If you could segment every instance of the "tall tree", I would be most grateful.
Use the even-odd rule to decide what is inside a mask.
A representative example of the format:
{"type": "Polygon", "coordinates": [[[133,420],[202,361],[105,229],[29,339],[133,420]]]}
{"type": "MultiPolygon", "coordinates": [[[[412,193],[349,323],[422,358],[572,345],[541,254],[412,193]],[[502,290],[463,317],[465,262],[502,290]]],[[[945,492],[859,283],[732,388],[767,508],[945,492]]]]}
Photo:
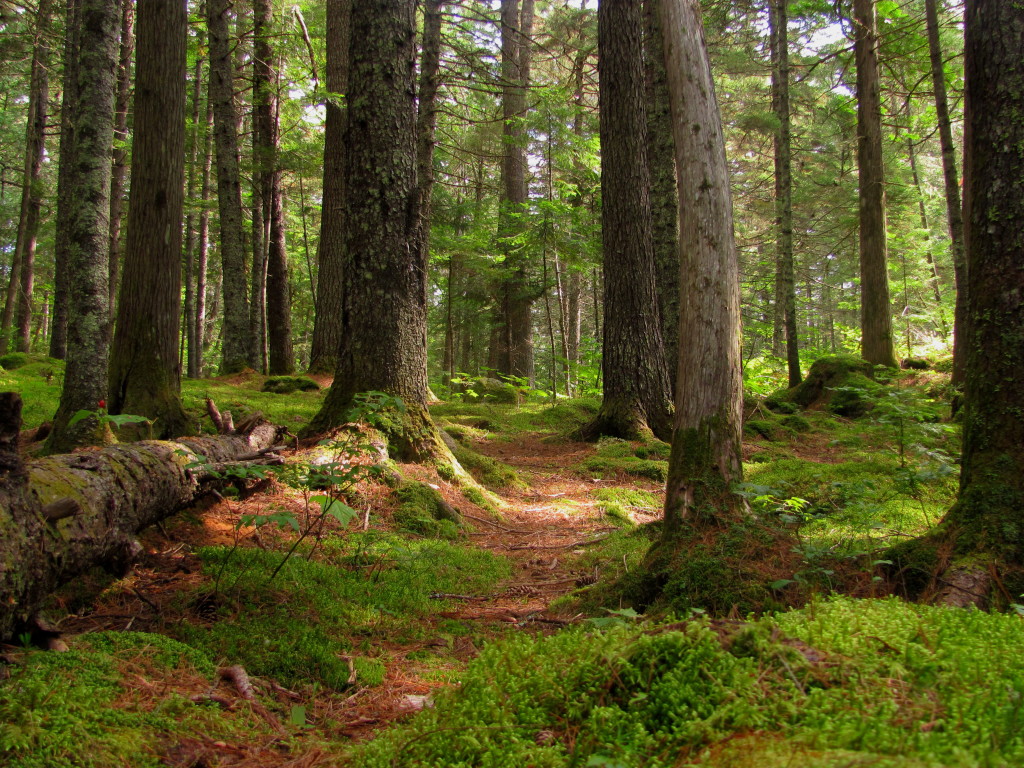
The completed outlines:
{"type": "Polygon", "coordinates": [[[499,292],[497,333],[493,336],[490,364],[501,374],[532,379],[534,371],[532,310],[536,292],[529,278],[528,260],[517,237],[523,230],[522,220],[526,213],[528,200],[527,171],[526,91],[530,78],[534,0],[501,0],[501,63],[503,133],[501,214],[499,230],[505,261],[499,292]]]}
{"type": "Polygon", "coordinates": [[[309,370],[314,373],[332,373],[337,365],[337,354],[341,340],[341,304],[345,181],[344,158],[344,138],[347,109],[343,104],[341,95],[348,93],[351,0],[327,0],[326,71],[326,86],[331,95],[327,98],[324,143],[324,164],[321,230],[317,253],[318,269],[315,315],[309,370]]]}
{"type": "Polygon", "coordinates": [[[66,219],[57,221],[67,245],[67,286],[75,286],[68,293],[67,361],[62,392],[52,431],[45,446],[48,452],[63,452],[94,438],[95,420],[86,419],[69,426],[72,417],[80,410],[95,410],[106,396],[108,353],[109,298],[108,294],[109,204],[115,86],[120,22],[120,6],[101,0],[80,0],[80,35],[77,60],[77,92],[72,113],[68,118],[74,125],[74,166],[64,178],[71,186],[66,191],[66,219]]]}
{"type": "Polygon", "coordinates": [[[774,140],[775,192],[777,249],[776,298],[776,318],[782,315],[789,386],[796,387],[802,381],[797,333],[793,243],[791,114],[790,109],[789,79],[788,0],[769,0],[769,30],[772,59],[772,103],[779,124],[774,140]]]}
{"type": "Polygon", "coordinates": [[[437,114],[437,94],[439,86],[439,71],[442,35],[442,0],[424,0],[424,18],[418,91],[417,98],[417,176],[419,188],[420,216],[420,232],[418,245],[423,263],[429,263],[429,240],[434,180],[433,160],[437,114]]]}
{"type": "Polygon", "coordinates": [[[675,421],[666,494],[664,540],[669,541],[683,526],[715,521],[737,503],[730,495],[730,485],[742,479],[740,448],[742,425],[742,380],[740,360],[739,276],[733,229],[733,210],[721,120],[705,42],[699,0],[662,0],[662,24],[679,176],[681,277],[679,369],[675,421]]]}
{"type": "Polygon", "coordinates": [[[580,429],[580,437],[595,440],[600,434],[635,440],[652,432],[664,440],[671,439],[671,396],[662,340],[658,296],[656,289],[648,163],[642,32],[643,28],[641,0],[603,0],[598,4],[602,214],[602,245],[605,280],[605,321],[602,365],[604,380],[603,404],[594,421],[580,429]]]}
{"type": "Polygon", "coordinates": [[[181,404],[178,346],[181,310],[181,246],[184,192],[187,12],[183,0],[146,0],[138,5],[138,49],[135,84],[134,123],[126,251],[110,362],[108,411],[143,415],[154,421],[156,437],[177,437],[189,431],[189,420],[181,404]]]}
{"type": "Polygon", "coordinates": [[[934,534],[897,551],[897,555],[926,546],[933,550],[930,558],[913,557],[912,563],[938,563],[936,588],[944,601],[958,604],[984,602],[995,574],[1002,570],[1000,586],[1008,599],[1004,584],[1019,585],[1024,568],[1024,421],[1021,417],[1024,387],[1020,371],[1024,363],[1024,231],[1019,224],[1024,217],[1024,84],[1024,5],[1000,0],[968,0],[965,9],[965,76],[966,84],[964,174],[964,210],[968,311],[964,389],[964,438],[959,497],[934,534]]]}
{"type": "Polygon", "coordinates": [[[206,0],[210,58],[209,96],[213,109],[216,158],[223,301],[221,373],[239,372],[253,361],[252,341],[249,331],[249,303],[247,294],[246,263],[238,153],[237,116],[234,101],[234,72],[228,28],[229,0],[206,0]]]}
{"type": "MultiPolygon", "coordinates": [[[[254,216],[254,222],[262,228],[261,237],[253,239],[261,261],[265,266],[265,308],[253,307],[257,311],[266,312],[259,324],[265,329],[269,374],[290,374],[294,369],[292,348],[288,266],[285,242],[285,228],[278,151],[278,115],[275,55],[271,42],[273,18],[271,0],[253,0],[255,44],[253,68],[254,148],[257,170],[256,190],[263,203],[255,210],[262,212],[262,220],[254,216]]],[[[258,279],[258,270],[254,268],[253,279],[258,279]]]]}
{"type": "Polygon", "coordinates": [[[125,192],[125,180],[128,169],[129,114],[132,89],[132,63],[135,46],[135,0],[121,0],[121,24],[120,51],[115,102],[115,138],[112,168],[111,189],[109,277],[108,287],[111,315],[111,332],[114,327],[119,271],[121,267],[122,251],[121,234],[125,192]]]}
{"type": "Polygon", "coordinates": [[[342,331],[335,378],[321,409],[308,429],[319,433],[343,424],[356,394],[367,391],[381,391],[404,400],[405,412],[387,431],[394,456],[414,459],[432,455],[438,448],[437,436],[426,408],[426,268],[416,237],[419,228],[414,89],[415,39],[414,0],[366,0],[353,4],[351,16],[350,85],[345,157],[348,188],[359,190],[359,194],[346,196],[342,283],[342,331]]]}
{"type": "Polygon", "coordinates": [[[887,265],[886,202],[882,147],[881,103],[878,52],[879,43],[875,0],[853,0],[857,78],[858,130],[858,152],[860,219],[861,327],[861,354],[870,363],[893,367],[897,365],[892,334],[892,316],[887,265]]]}
{"type": "Polygon", "coordinates": [[[959,182],[947,93],[945,68],[940,40],[938,12],[936,0],[925,0],[926,19],[932,80],[941,151],[948,227],[957,293],[954,318],[954,348],[952,380],[954,384],[962,383],[966,358],[963,339],[967,332],[965,315],[968,295],[968,280],[964,250],[964,226],[959,182]]]}
{"type": "Polygon", "coordinates": [[[15,315],[17,320],[16,346],[19,351],[29,352],[31,326],[34,271],[34,260],[42,199],[40,184],[41,171],[45,155],[45,135],[49,87],[48,73],[50,48],[49,44],[50,0],[42,0],[37,8],[33,49],[31,64],[23,175],[20,213],[0,334],[0,349],[6,350],[8,337],[15,315]]]}

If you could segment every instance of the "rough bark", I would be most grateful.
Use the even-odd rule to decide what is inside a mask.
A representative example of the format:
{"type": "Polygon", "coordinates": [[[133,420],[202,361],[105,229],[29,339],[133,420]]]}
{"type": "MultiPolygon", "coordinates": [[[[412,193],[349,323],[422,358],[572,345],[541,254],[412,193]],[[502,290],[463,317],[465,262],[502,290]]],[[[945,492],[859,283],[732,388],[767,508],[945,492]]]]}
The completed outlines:
{"type": "Polygon", "coordinates": [[[791,117],[790,111],[789,76],[788,0],[771,0],[769,7],[770,11],[769,33],[771,37],[773,108],[780,124],[774,139],[775,193],[777,245],[776,312],[782,314],[789,387],[795,387],[802,381],[797,330],[793,242],[791,117]]]}
{"type": "Polygon", "coordinates": [[[605,284],[605,321],[602,365],[604,384],[602,405],[594,421],[580,429],[579,437],[592,440],[602,435],[639,440],[652,432],[663,440],[671,439],[671,395],[663,348],[656,286],[647,158],[647,122],[642,54],[642,9],[640,0],[624,0],[598,5],[598,13],[602,213],[602,243],[605,284]]]}
{"type": "Polygon", "coordinates": [[[110,360],[108,411],[113,414],[124,413],[142,415],[153,421],[157,438],[175,437],[190,432],[190,423],[180,401],[180,366],[178,352],[181,310],[181,247],[184,195],[187,15],[180,0],[147,0],[138,8],[138,59],[136,68],[131,183],[124,268],[110,360]]]}
{"type": "Polygon", "coordinates": [[[964,226],[960,190],[948,103],[943,57],[939,37],[939,28],[936,0],[925,0],[926,18],[932,79],[942,158],[950,245],[957,291],[954,315],[954,346],[952,384],[962,384],[966,357],[963,340],[967,332],[966,323],[966,310],[968,298],[968,282],[964,248],[964,226]]]}
{"type": "Polygon", "coordinates": [[[732,205],[721,121],[705,43],[698,0],[662,0],[662,22],[679,178],[681,271],[680,288],[680,344],[676,410],[665,507],[665,538],[673,536],[684,524],[720,520],[738,504],[728,488],[741,479],[742,381],[740,359],[739,278],[733,231],[732,205]]]}
{"type": "Polygon", "coordinates": [[[874,0],[854,0],[853,7],[857,77],[859,196],[860,220],[861,332],[861,357],[874,364],[897,367],[892,330],[892,316],[887,263],[886,220],[885,204],[886,198],[882,151],[881,107],[876,9],[874,0]]]}
{"type": "Polygon", "coordinates": [[[532,307],[536,292],[529,278],[529,266],[525,256],[513,241],[522,231],[528,197],[527,174],[526,92],[532,55],[533,0],[501,0],[501,57],[503,140],[499,234],[504,255],[504,276],[498,288],[498,306],[497,329],[490,357],[494,368],[501,374],[532,379],[534,372],[532,325],[532,307]]]}
{"type": "Polygon", "coordinates": [[[70,243],[69,230],[74,202],[72,195],[75,161],[75,114],[78,98],[78,55],[80,32],[80,12],[81,0],[67,0],[66,12],[63,85],[59,150],[57,210],[55,234],[54,271],[54,293],[52,326],[49,355],[57,359],[65,359],[67,354],[69,280],[68,269],[70,243]]]}
{"type": "Polygon", "coordinates": [[[437,93],[440,82],[439,71],[441,48],[442,0],[424,0],[424,24],[421,49],[421,58],[417,99],[418,108],[416,125],[417,141],[417,176],[419,188],[420,230],[417,244],[421,252],[420,258],[424,264],[429,263],[431,207],[434,178],[433,160],[437,111],[437,93]]]}
{"type": "Polygon", "coordinates": [[[201,188],[201,210],[199,219],[198,244],[196,263],[196,301],[194,318],[196,342],[195,354],[189,354],[189,376],[195,378],[202,376],[205,355],[209,344],[207,309],[208,258],[209,232],[209,208],[207,204],[211,193],[211,176],[213,153],[213,123],[212,106],[207,99],[206,129],[201,188]]]}
{"type": "Polygon", "coordinates": [[[70,173],[65,226],[68,286],[75,286],[68,293],[69,315],[64,385],[53,429],[45,445],[49,453],[64,452],[81,443],[95,439],[95,420],[86,419],[69,428],[68,423],[78,410],[95,410],[99,401],[106,397],[108,350],[109,301],[108,289],[109,207],[114,98],[120,24],[119,5],[97,0],[82,0],[80,11],[80,40],[78,62],[78,93],[70,120],[74,125],[74,166],[70,173]]]}
{"type": "Polygon", "coordinates": [[[110,242],[108,287],[111,316],[111,330],[113,330],[116,311],[116,302],[120,264],[123,255],[121,237],[125,192],[125,180],[128,168],[128,137],[129,113],[132,88],[132,62],[135,46],[135,5],[133,0],[121,0],[121,33],[115,104],[114,137],[110,201],[110,242]]]}
{"type": "Polygon", "coordinates": [[[403,399],[406,410],[386,430],[395,457],[413,459],[435,455],[438,445],[437,433],[426,410],[426,266],[415,244],[419,221],[416,167],[414,87],[415,33],[413,0],[369,0],[353,4],[351,19],[351,76],[345,163],[348,188],[360,190],[360,194],[347,196],[345,208],[346,225],[342,269],[342,331],[334,380],[323,405],[306,432],[323,433],[344,423],[355,394],[375,390],[403,399]]]}
{"type": "Polygon", "coordinates": [[[670,381],[670,393],[675,391],[678,362],[679,273],[678,224],[678,193],[667,77],[665,66],[659,10],[660,0],[644,0],[644,31],[646,98],[648,109],[648,162],[651,185],[650,189],[654,258],[656,266],[657,288],[664,353],[670,381]]]}
{"type": "MultiPolygon", "coordinates": [[[[183,440],[179,442],[148,441],[109,447],[100,451],[52,456],[0,471],[0,538],[4,543],[0,573],[0,639],[12,637],[20,623],[30,618],[51,591],[95,566],[122,570],[139,550],[134,534],[189,504],[202,488],[203,473],[185,468],[203,455],[210,462],[228,462],[274,447],[278,429],[264,422],[245,434],[183,440]]],[[[0,436],[10,431],[10,408],[3,407],[0,436]]],[[[3,403],[13,395],[0,396],[3,403]]]]}
{"type": "Polygon", "coordinates": [[[327,42],[326,86],[332,96],[327,99],[324,147],[324,171],[321,226],[317,257],[318,271],[316,306],[309,371],[313,373],[329,373],[335,370],[341,337],[342,254],[344,245],[344,209],[345,201],[344,138],[347,109],[339,96],[348,92],[349,53],[352,0],[327,0],[327,42]]]}
{"type": "MultiPolygon", "coordinates": [[[[198,219],[195,201],[199,195],[205,169],[206,153],[202,155],[204,162],[200,163],[202,148],[206,143],[201,122],[203,74],[206,61],[204,55],[196,56],[192,82],[191,131],[188,141],[188,166],[184,246],[185,282],[183,315],[185,326],[185,337],[187,352],[187,375],[191,378],[198,378],[201,355],[201,341],[198,335],[197,312],[197,257],[199,246],[197,230],[198,219]]],[[[203,33],[199,32],[200,50],[204,45],[203,33]]]]}
{"type": "Polygon", "coordinates": [[[30,347],[34,262],[41,204],[40,176],[45,153],[45,134],[48,98],[48,88],[50,0],[42,0],[37,7],[35,39],[31,64],[24,164],[20,213],[2,323],[0,350],[6,351],[8,337],[15,315],[17,320],[15,338],[17,351],[28,352],[30,347]]]}
{"type": "Polygon", "coordinates": [[[217,182],[222,272],[223,312],[221,373],[238,372],[248,367],[254,355],[249,330],[249,302],[247,294],[246,263],[239,168],[237,116],[234,101],[232,49],[228,29],[229,0],[207,0],[207,24],[209,36],[210,66],[209,96],[214,113],[214,143],[216,151],[217,182]]]}

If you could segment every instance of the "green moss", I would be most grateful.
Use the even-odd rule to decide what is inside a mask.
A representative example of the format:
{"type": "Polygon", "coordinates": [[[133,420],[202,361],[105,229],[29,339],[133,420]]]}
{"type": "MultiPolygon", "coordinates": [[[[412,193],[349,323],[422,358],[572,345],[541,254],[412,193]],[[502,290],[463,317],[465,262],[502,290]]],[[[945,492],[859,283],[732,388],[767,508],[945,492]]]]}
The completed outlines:
{"type": "Polygon", "coordinates": [[[528,486],[523,482],[514,469],[504,463],[476,452],[469,448],[456,445],[453,449],[453,454],[460,464],[464,468],[482,485],[492,490],[504,490],[512,488],[524,489],[528,486]]]}
{"type": "Polygon", "coordinates": [[[395,494],[401,503],[394,515],[395,522],[403,529],[420,535],[444,538],[458,538],[462,518],[455,509],[444,500],[439,491],[424,482],[407,482],[396,490],[395,494]]]}
{"type": "Polygon", "coordinates": [[[305,392],[316,391],[320,390],[320,386],[313,380],[303,377],[280,376],[267,378],[264,382],[260,391],[277,394],[290,394],[298,391],[305,392]]]}
{"type": "Polygon", "coordinates": [[[597,456],[585,461],[582,465],[587,474],[603,477],[614,477],[618,475],[622,475],[645,478],[661,483],[666,481],[668,473],[668,463],[664,461],[643,460],[634,458],[616,459],[597,456]]]}

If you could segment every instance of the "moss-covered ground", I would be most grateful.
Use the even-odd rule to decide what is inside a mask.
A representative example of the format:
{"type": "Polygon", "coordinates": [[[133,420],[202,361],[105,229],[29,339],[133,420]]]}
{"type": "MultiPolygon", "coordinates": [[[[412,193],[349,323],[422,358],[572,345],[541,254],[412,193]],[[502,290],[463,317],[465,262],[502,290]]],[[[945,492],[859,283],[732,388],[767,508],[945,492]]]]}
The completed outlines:
{"type": "MultiPolygon", "coordinates": [[[[918,606],[897,600],[879,551],[930,529],[951,504],[956,489],[958,434],[945,420],[943,374],[915,373],[912,378],[848,380],[839,402],[857,402],[856,418],[824,405],[801,409],[785,398],[748,397],[744,443],[746,520],[684,540],[673,568],[652,580],[645,561],[658,531],[669,445],[608,440],[586,445],[564,438],[595,414],[599,401],[449,402],[432,407],[459,466],[386,464],[375,474],[355,448],[374,441],[338,436],[331,445],[301,447],[278,476],[246,478],[259,492],[208,499],[145,534],[146,553],[137,569],[95,597],[84,578],[55,596],[47,614],[70,651],[39,651],[22,637],[0,656],[0,764],[14,766],[686,766],[1010,766],[1024,764],[1024,625],[1020,616],[918,606]]],[[[184,382],[183,395],[188,412],[201,424],[208,395],[237,418],[257,410],[296,432],[318,409],[322,392],[263,393],[264,376],[243,374],[226,379],[184,382]]],[[[54,410],[60,383],[60,363],[30,358],[0,372],[4,386],[23,392],[26,427],[37,428],[54,410]]]]}

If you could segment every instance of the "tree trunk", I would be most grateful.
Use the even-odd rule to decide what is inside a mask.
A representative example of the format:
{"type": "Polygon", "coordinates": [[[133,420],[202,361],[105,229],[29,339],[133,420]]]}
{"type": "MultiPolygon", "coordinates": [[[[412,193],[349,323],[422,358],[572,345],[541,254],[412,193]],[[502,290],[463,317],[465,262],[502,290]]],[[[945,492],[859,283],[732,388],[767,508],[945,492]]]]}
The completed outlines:
{"type": "Polygon", "coordinates": [[[216,150],[221,261],[222,265],[223,315],[221,373],[234,373],[247,368],[253,357],[249,323],[249,305],[246,280],[246,263],[239,169],[237,118],[234,102],[234,82],[231,44],[228,31],[229,0],[207,0],[207,17],[210,57],[209,97],[213,107],[214,119],[214,142],[216,150]]]}
{"type": "Polygon", "coordinates": [[[670,392],[674,394],[678,367],[679,282],[678,211],[678,194],[670,108],[659,11],[660,0],[644,0],[644,29],[646,97],[648,108],[648,164],[650,172],[650,193],[654,255],[660,319],[665,359],[670,382],[670,392]]]}
{"type": "Polygon", "coordinates": [[[361,192],[346,199],[342,303],[342,334],[334,380],[323,406],[306,431],[319,434],[343,424],[357,394],[373,390],[402,399],[405,409],[387,430],[394,457],[416,459],[435,455],[440,444],[426,407],[426,265],[415,242],[420,222],[417,204],[415,110],[413,83],[415,56],[414,0],[368,0],[353,4],[351,19],[351,80],[345,162],[348,186],[361,192]]]}
{"type": "MultiPolygon", "coordinates": [[[[327,100],[324,144],[324,167],[321,230],[317,256],[318,268],[316,307],[309,369],[310,373],[333,373],[341,340],[341,303],[345,197],[344,138],[347,120],[347,109],[334,97],[327,100]]],[[[331,94],[347,94],[349,89],[349,56],[352,0],[327,0],[326,72],[327,88],[331,94]]]]}
{"type": "Polygon", "coordinates": [[[779,122],[779,129],[774,139],[775,190],[777,245],[777,302],[781,298],[781,307],[776,307],[782,311],[789,386],[794,387],[802,382],[797,329],[793,243],[792,184],[791,163],[792,158],[789,77],[788,0],[770,0],[769,27],[772,52],[772,90],[774,110],[779,122]]]}
{"type": "Polygon", "coordinates": [[[966,317],[968,277],[964,252],[964,224],[960,194],[960,190],[948,103],[943,57],[939,37],[939,28],[936,0],[925,0],[925,5],[932,78],[942,158],[950,244],[957,292],[954,314],[954,345],[952,383],[956,385],[962,384],[967,353],[963,346],[963,340],[967,334],[966,317]]]}
{"type": "Polygon", "coordinates": [[[181,245],[184,193],[187,14],[181,0],[149,0],[139,5],[131,179],[125,260],[109,374],[109,412],[143,415],[154,422],[156,437],[169,438],[189,433],[191,426],[180,400],[180,367],[177,347],[180,334],[181,300],[181,245]]]}
{"type": "Polygon", "coordinates": [[[1024,363],[1024,231],[1019,224],[1024,217],[1024,152],[1024,57],[1024,7],[1001,0],[969,0],[965,9],[965,107],[964,214],[967,267],[968,333],[961,346],[965,353],[963,458],[958,500],[933,534],[893,550],[897,565],[919,570],[923,563],[935,563],[932,588],[942,602],[986,604],[993,574],[998,574],[1003,599],[1015,600],[1024,578],[1024,421],[1021,417],[1024,387],[1020,371],[1024,363]],[[922,550],[931,550],[929,558],[920,557],[922,550]]]}
{"type": "Polygon", "coordinates": [[[419,188],[420,218],[420,231],[418,242],[422,264],[429,264],[429,255],[432,197],[434,182],[433,157],[434,151],[437,108],[437,93],[439,85],[439,69],[441,49],[442,0],[424,0],[424,22],[419,83],[417,98],[418,107],[416,128],[417,136],[417,176],[419,188]]]}
{"type": "Polygon", "coordinates": [[[128,167],[128,137],[129,113],[132,90],[132,61],[135,47],[134,30],[135,5],[133,0],[122,0],[120,49],[115,104],[114,137],[110,201],[110,241],[108,290],[111,316],[110,330],[114,329],[119,270],[122,257],[121,235],[125,193],[125,179],[128,167]]]}
{"type": "MultiPolygon", "coordinates": [[[[98,565],[122,572],[140,550],[134,534],[189,504],[201,490],[202,472],[185,467],[203,456],[207,462],[229,462],[274,447],[278,434],[277,428],[263,422],[245,434],[190,439],[179,442],[144,442],[110,447],[100,451],[60,455],[13,466],[9,460],[0,472],[0,538],[4,543],[4,567],[0,572],[0,639],[11,638],[54,589],[98,565]]],[[[17,435],[20,399],[11,392],[0,396],[1,433],[17,435]]]]}
{"type": "Polygon", "coordinates": [[[589,441],[603,435],[636,440],[653,433],[663,440],[671,439],[671,395],[662,341],[655,273],[647,159],[647,124],[642,53],[642,9],[640,0],[601,3],[598,8],[602,214],[602,243],[605,284],[605,320],[603,358],[604,394],[601,408],[594,421],[580,429],[578,436],[589,441]]]}
{"type": "Polygon", "coordinates": [[[20,214],[4,311],[0,339],[0,350],[6,351],[8,337],[16,313],[17,322],[16,347],[20,352],[28,352],[31,345],[31,325],[35,251],[41,205],[40,175],[45,154],[45,134],[48,98],[50,0],[42,0],[38,5],[36,17],[36,33],[31,64],[28,112],[26,119],[26,138],[20,214]]]}
{"type": "Polygon", "coordinates": [[[51,357],[63,360],[67,354],[68,315],[69,309],[69,277],[68,273],[70,256],[69,227],[75,202],[71,195],[74,183],[76,121],[75,116],[79,94],[78,73],[79,65],[78,61],[81,30],[81,0],[67,0],[66,13],[63,85],[59,150],[57,216],[55,230],[53,318],[49,353],[51,357]]]}
{"type": "Polygon", "coordinates": [[[69,421],[80,410],[96,410],[100,401],[105,399],[108,373],[109,277],[109,203],[115,86],[120,24],[119,5],[99,0],[82,0],[80,8],[80,41],[78,61],[78,93],[70,120],[75,126],[74,167],[69,175],[67,221],[63,223],[67,239],[68,257],[66,268],[69,304],[67,359],[62,394],[46,449],[50,453],[66,452],[75,446],[95,439],[96,419],[87,419],[69,427],[69,421]]]}
{"type": "Polygon", "coordinates": [[[198,249],[196,261],[196,286],[195,325],[196,347],[195,354],[189,354],[189,376],[196,379],[203,375],[204,358],[209,342],[209,334],[207,330],[207,298],[209,227],[209,209],[210,187],[213,152],[213,123],[212,106],[207,98],[206,126],[201,188],[201,206],[198,235],[198,249]]]}
{"type": "Polygon", "coordinates": [[[528,192],[526,176],[527,168],[526,96],[532,53],[533,0],[508,0],[501,0],[501,61],[503,129],[502,186],[499,234],[505,259],[503,267],[504,275],[498,289],[498,334],[491,355],[494,368],[501,374],[532,379],[534,374],[532,312],[535,291],[529,280],[529,265],[521,246],[512,242],[525,229],[522,219],[527,213],[528,192]]]}
{"type": "MultiPolygon", "coordinates": [[[[185,276],[183,317],[185,326],[184,330],[187,353],[187,375],[191,378],[198,378],[196,351],[201,344],[197,332],[197,264],[198,242],[197,229],[198,219],[195,201],[199,194],[204,168],[200,161],[201,156],[205,162],[205,153],[201,155],[201,145],[205,145],[205,136],[200,121],[202,114],[202,90],[205,59],[201,54],[196,57],[193,73],[192,86],[191,128],[188,148],[186,205],[184,249],[185,276]]],[[[205,41],[201,31],[198,43],[202,49],[205,41]]]]}
{"type": "Polygon", "coordinates": [[[887,264],[885,185],[882,152],[881,108],[876,11],[874,0],[854,0],[855,53],[857,72],[859,198],[860,210],[860,248],[862,357],[870,363],[893,367],[897,366],[893,342],[892,315],[887,264]]]}
{"type": "Polygon", "coordinates": [[[684,525],[714,522],[737,507],[729,486],[741,480],[742,382],[740,359],[739,278],[733,231],[733,214],[722,126],[704,38],[699,0],[662,0],[662,25],[672,110],[680,200],[681,298],[680,343],[676,411],[665,506],[664,541],[668,541],[684,525]]]}

